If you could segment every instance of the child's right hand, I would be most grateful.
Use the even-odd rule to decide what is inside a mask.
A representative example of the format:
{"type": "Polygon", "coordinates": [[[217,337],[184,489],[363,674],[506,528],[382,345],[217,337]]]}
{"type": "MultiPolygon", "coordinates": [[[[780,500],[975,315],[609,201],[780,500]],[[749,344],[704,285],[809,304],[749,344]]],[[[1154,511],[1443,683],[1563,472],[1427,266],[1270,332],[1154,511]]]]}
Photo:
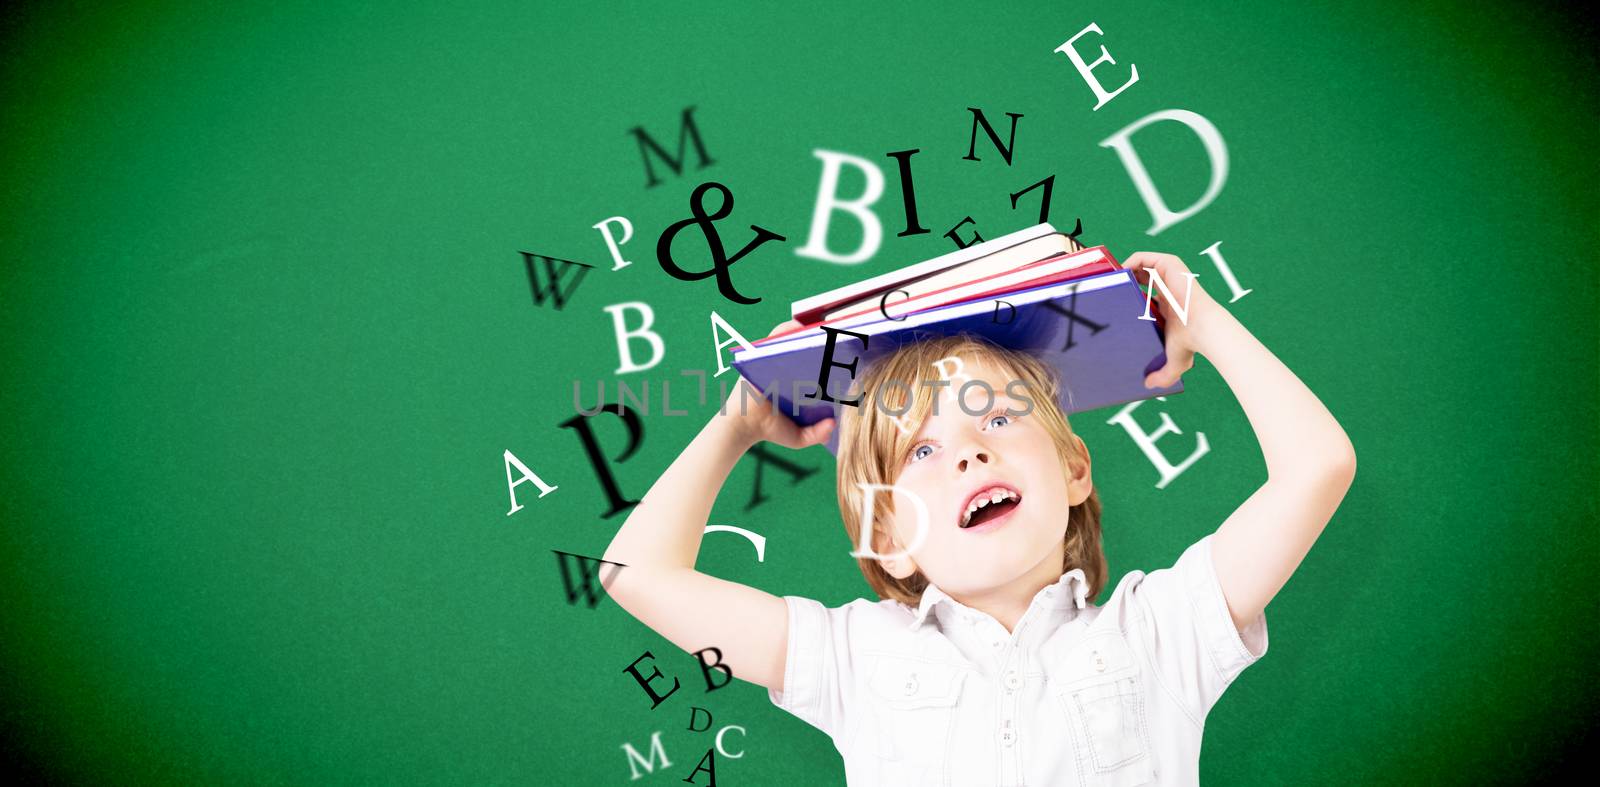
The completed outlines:
{"type": "MultiPolygon", "coordinates": [[[[741,376],[736,391],[732,392],[723,412],[718,414],[741,439],[752,445],[763,440],[776,443],[792,449],[799,449],[826,442],[834,427],[836,419],[830,418],[802,428],[780,411],[752,385],[741,376]]],[[[791,320],[780,324],[770,331],[768,336],[799,326],[797,322],[791,320]]]]}

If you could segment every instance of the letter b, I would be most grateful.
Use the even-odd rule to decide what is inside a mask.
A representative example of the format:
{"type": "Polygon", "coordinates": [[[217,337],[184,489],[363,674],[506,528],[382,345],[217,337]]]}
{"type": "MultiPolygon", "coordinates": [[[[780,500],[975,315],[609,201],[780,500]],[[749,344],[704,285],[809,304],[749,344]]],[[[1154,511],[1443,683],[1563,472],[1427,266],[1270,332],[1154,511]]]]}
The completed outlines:
{"type": "Polygon", "coordinates": [[[853,155],[831,151],[815,150],[814,154],[823,161],[823,171],[806,246],[796,250],[797,255],[840,264],[855,264],[870,259],[879,249],[882,236],[881,222],[871,208],[883,193],[884,179],[881,170],[872,161],[853,155]],[[832,213],[836,210],[842,210],[855,216],[862,224],[862,239],[858,249],[848,254],[836,254],[827,248],[828,230],[832,213]],[[854,200],[840,200],[836,194],[842,164],[849,164],[861,171],[866,181],[864,193],[854,200]]]}
{"type": "Polygon", "coordinates": [[[653,324],[654,316],[653,311],[647,303],[635,301],[604,306],[603,310],[611,314],[614,324],[619,357],[621,364],[614,373],[621,374],[638,371],[644,371],[654,367],[662,360],[664,353],[664,343],[660,336],[650,329],[653,324]],[[630,341],[635,339],[644,339],[651,348],[651,355],[649,361],[643,364],[635,364],[630,351],[630,341]],[[637,328],[629,330],[626,326],[625,309],[637,311],[641,316],[641,323],[637,328]]]}
{"type": "Polygon", "coordinates": [[[733,675],[730,668],[722,663],[723,656],[719,648],[713,647],[708,647],[694,653],[699,662],[707,685],[707,693],[725,686],[732,681],[733,675]],[[722,672],[726,676],[720,684],[713,681],[712,674],[714,670],[722,672]],[[703,654],[709,651],[715,654],[715,661],[708,662],[703,654]]]}

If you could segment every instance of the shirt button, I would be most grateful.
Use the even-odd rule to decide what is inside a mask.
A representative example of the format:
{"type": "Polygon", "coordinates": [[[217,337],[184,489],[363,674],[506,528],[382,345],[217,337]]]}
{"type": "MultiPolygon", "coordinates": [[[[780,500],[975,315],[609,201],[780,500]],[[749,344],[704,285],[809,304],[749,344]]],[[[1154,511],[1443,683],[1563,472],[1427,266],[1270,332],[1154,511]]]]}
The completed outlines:
{"type": "Polygon", "coordinates": [[[1003,732],[1001,738],[1004,745],[1009,746],[1013,745],[1015,734],[1011,731],[1008,730],[1003,732]]]}
{"type": "Polygon", "coordinates": [[[916,693],[918,686],[916,675],[913,673],[909,678],[904,686],[904,691],[907,696],[913,695],[916,693]]]}
{"type": "Polygon", "coordinates": [[[1014,691],[1022,685],[1022,681],[1018,675],[1014,672],[1008,672],[1004,680],[1004,684],[1008,691],[1014,691]]]}
{"type": "Polygon", "coordinates": [[[1002,643],[999,641],[992,641],[992,647],[996,649],[1000,648],[1002,643]]]}
{"type": "Polygon", "coordinates": [[[1104,671],[1106,665],[1103,658],[1097,650],[1093,654],[1094,664],[1096,671],[1104,671]]]}

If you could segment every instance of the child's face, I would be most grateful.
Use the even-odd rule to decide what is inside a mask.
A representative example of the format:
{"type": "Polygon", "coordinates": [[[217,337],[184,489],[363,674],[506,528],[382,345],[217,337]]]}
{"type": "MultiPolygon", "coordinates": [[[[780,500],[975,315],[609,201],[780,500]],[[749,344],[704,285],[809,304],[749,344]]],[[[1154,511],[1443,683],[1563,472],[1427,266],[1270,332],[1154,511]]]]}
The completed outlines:
{"type": "MultiPolygon", "coordinates": [[[[1015,414],[1042,406],[1006,396],[1010,375],[988,362],[968,362],[964,372],[974,380],[985,381],[996,394],[992,406],[978,384],[969,386],[964,409],[956,400],[955,390],[967,382],[957,376],[921,425],[903,462],[896,486],[921,498],[928,509],[927,531],[921,546],[905,557],[884,564],[893,576],[909,576],[916,568],[947,593],[972,595],[998,589],[1019,580],[1051,582],[1061,575],[1069,506],[1082,503],[1091,489],[1087,462],[1065,474],[1054,442],[1036,417],[1015,414]],[[987,504],[970,510],[979,501],[987,504]]],[[[918,517],[915,506],[896,493],[892,525],[898,551],[915,544],[918,517]]]]}

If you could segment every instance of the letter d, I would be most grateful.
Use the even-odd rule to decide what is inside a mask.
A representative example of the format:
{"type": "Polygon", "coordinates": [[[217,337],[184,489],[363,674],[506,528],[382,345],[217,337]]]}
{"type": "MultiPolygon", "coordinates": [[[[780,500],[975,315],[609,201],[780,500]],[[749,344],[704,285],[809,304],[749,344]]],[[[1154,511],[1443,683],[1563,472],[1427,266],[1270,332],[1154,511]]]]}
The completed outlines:
{"type": "Polygon", "coordinates": [[[693,732],[708,731],[712,723],[712,714],[707,710],[696,706],[692,706],[691,715],[691,721],[688,730],[693,732]],[[695,724],[698,714],[704,713],[707,717],[706,726],[696,729],[695,724]]]}
{"type": "Polygon", "coordinates": [[[926,538],[930,515],[925,503],[917,494],[893,485],[873,484],[858,482],[857,486],[867,493],[863,499],[861,515],[862,524],[860,534],[858,549],[849,553],[853,557],[864,557],[878,559],[899,559],[907,557],[921,546],[926,538]],[[918,519],[917,530],[911,544],[904,552],[890,555],[883,555],[875,552],[870,545],[874,522],[874,496],[877,491],[900,492],[912,502],[917,511],[918,519]]]}

